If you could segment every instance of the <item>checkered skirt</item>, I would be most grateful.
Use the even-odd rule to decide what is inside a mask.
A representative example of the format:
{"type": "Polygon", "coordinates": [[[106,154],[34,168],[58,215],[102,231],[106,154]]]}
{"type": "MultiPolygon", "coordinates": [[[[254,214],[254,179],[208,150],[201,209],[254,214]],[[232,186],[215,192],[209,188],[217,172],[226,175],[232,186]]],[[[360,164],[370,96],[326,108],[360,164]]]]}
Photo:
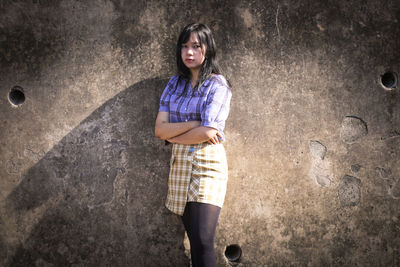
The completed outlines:
{"type": "Polygon", "coordinates": [[[171,211],[182,216],[187,202],[198,202],[211,204],[222,207],[225,198],[228,176],[228,170],[226,156],[223,144],[212,145],[207,143],[201,143],[203,144],[191,145],[173,144],[170,162],[170,170],[168,184],[168,193],[166,201],[166,207],[171,211]]]}

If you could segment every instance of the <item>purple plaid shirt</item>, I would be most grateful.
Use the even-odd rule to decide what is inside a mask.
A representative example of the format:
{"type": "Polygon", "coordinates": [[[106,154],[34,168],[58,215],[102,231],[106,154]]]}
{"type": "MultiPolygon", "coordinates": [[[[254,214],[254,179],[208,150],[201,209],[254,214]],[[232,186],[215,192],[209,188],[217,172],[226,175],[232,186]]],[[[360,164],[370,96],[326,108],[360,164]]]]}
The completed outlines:
{"type": "Polygon", "coordinates": [[[201,87],[200,90],[193,90],[190,81],[175,75],[169,81],[161,97],[159,111],[169,112],[169,118],[171,123],[178,122],[192,121],[194,120],[201,121],[201,126],[211,127],[219,131],[223,137],[221,141],[225,140],[224,132],[225,122],[229,114],[229,107],[232,94],[225,78],[221,75],[216,75],[206,80],[201,87]]]}

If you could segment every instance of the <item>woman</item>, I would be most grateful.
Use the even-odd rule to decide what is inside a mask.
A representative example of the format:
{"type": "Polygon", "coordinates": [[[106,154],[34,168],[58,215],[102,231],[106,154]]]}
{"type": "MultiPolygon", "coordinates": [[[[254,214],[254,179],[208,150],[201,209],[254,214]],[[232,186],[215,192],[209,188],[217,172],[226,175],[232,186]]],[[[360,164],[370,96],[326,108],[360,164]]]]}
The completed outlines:
{"type": "Polygon", "coordinates": [[[170,166],[166,207],[181,217],[190,242],[192,263],[193,267],[202,266],[216,266],[216,259],[214,249],[214,237],[220,210],[224,201],[228,176],[227,162],[223,143],[225,139],[223,132],[228,115],[231,96],[231,92],[227,80],[221,75],[216,58],[216,45],[210,30],[205,24],[189,24],[182,30],[177,43],[176,53],[178,73],[170,79],[161,97],[159,112],[156,119],[155,130],[156,136],[173,144],[170,166]]]}

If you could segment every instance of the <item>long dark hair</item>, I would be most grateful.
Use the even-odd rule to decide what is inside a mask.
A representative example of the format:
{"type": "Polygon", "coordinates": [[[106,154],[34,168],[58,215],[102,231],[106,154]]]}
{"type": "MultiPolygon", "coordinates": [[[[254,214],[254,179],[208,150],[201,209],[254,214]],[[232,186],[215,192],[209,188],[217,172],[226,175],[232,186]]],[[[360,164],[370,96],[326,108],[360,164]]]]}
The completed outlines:
{"type": "Polygon", "coordinates": [[[211,30],[205,24],[197,23],[191,23],[183,28],[183,29],[179,36],[176,48],[176,56],[178,72],[179,76],[190,80],[191,74],[190,70],[186,67],[182,60],[181,54],[182,44],[186,43],[190,39],[190,35],[194,33],[196,34],[200,43],[200,46],[205,45],[206,51],[205,58],[200,71],[196,86],[200,88],[204,81],[212,75],[210,74],[221,74],[220,68],[216,56],[216,46],[211,30]]]}

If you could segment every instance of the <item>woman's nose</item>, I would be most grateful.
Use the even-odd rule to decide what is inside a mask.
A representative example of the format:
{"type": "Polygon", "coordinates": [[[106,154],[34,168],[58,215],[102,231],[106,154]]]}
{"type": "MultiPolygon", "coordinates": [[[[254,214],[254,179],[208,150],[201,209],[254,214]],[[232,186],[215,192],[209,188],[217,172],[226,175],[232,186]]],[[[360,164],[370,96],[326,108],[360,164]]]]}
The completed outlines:
{"type": "Polygon", "coordinates": [[[193,55],[193,51],[190,47],[187,51],[187,52],[189,55],[193,55]]]}

